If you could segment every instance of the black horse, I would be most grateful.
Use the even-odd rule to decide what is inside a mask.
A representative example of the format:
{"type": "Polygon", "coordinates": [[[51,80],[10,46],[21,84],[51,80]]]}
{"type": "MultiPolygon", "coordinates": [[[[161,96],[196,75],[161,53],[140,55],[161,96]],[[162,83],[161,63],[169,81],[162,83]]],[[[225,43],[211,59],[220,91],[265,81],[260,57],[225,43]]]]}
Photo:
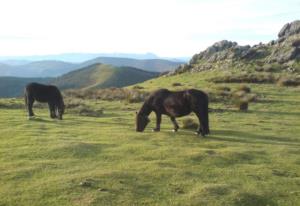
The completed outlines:
{"type": "Polygon", "coordinates": [[[199,129],[197,130],[197,134],[201,134],[203,136],[209,134],[208,106],[208,96],[204,92],[195,89],[191,89],[183,91],[173,92],[166,89],[160,89],[150,95],[148,99],[144,103],[142,107],[138,113],[137,111],[136,122],[136,131],[142,132],[150,121],[148,116],[153,110],[156,115],[156,128],[153,129],[153,131],[160,131],[160,127],[161,119],[162,114],[169,116],[174,126],[174,132],[176,132],[179,128],[175,118],[187,115],[193,112],[196,114],[199,120],[199,129]]]}
{"type": "Polygon", "coordinates": [[[57,87],[52,85],[45,85],[37,83],[29,83],[25,88],[25,103],[26,107],[28,110],[29,118],[33,116],[34,116],[33,109],[32,111],[33,104],[35,100],[39,102],[45,103],[47,102],[49,107],[50,113],[50,117],[53,118],[57,118],[61,120],[62,120],[62,116],[64,113],[64,109],[65,107],[62,95],[57,87]]]}

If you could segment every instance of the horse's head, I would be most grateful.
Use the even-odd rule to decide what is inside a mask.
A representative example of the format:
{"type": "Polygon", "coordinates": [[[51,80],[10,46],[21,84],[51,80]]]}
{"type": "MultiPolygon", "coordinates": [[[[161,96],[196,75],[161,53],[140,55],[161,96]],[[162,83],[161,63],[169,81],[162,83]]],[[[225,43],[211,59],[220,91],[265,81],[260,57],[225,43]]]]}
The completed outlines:
{"type": "Polygon", "coordinates": [[[65,106],[63,101],[59,101],[61,102],[57,105],[56,111],[56,115],[58,118],[58,119],[62,120],[63,118],[62,117],[64,113],[65,109],[65,106]]]}
{"type": "Polygon", "coordinates": [[[136,131],[139,132],[143,132],[147,125],[150,121],[148,117],[148,116],[138,113],[136,115],[136,131]]]}

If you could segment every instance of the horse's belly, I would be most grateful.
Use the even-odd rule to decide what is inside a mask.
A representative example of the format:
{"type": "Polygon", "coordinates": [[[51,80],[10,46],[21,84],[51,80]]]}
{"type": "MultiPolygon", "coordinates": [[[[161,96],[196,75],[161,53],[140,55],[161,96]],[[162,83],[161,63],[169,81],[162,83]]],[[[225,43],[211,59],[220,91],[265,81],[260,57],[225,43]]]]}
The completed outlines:
{"type": "Polygon", "coordinates": [[[42,97],[36,96],[35,99],[36,101],[44,103],[49,101],[47,97],[42,97]]]}
{"type": "Polygon", "coordinates": [[[190,114],[191,111],[189,109],[182,107],[167,107],[165,108],[167,115],[174,117],[180,117],[185,116],[189,114],[190,114]]]}

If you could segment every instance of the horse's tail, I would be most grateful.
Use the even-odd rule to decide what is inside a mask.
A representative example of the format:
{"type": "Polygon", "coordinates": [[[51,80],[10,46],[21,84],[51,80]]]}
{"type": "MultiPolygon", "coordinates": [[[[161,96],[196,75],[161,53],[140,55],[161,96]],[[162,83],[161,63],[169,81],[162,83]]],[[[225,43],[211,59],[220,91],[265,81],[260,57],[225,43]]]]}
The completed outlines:
{"type": "Polygon", "coordinates": [[[203,111],[204,109],[203,114],[204,112],[204,118],[206,121],[206,129],[207,129],[206,133],[208,134],[210,133],[209,124],[209,105],[208,107],[209,103],[209,99],[207,95],[206,96],[204,106],[203,111]]]}
{"type": "Polygon", "coordinates": [[[28,109],[28,101],[27,92],[25,88],[24,92],[24,96],[25,108],[26,112],[28,109]]]}

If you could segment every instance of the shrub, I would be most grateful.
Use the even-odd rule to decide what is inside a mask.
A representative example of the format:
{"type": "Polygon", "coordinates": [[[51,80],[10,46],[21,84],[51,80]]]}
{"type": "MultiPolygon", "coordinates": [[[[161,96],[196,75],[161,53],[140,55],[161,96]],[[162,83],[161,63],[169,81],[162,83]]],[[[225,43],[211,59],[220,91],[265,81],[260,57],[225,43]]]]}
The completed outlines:
{"type": "Polygon", "coordinates": [[[184,86],[180,83],[176,82],[172,84],[173,87],[180,86],[184,86]]]}
{"type": "Polygon", "coordinates": [[[230,92],[231,90],[231,88],[227,86],[219,86],[215,89],[218,91],[223,91],[230,92]]]}
{"type": "Polygon", "coordinates": [[[237,89],[240,91],[244,91],[246,93],[250,93],[251,91],[250,87],[246,85],[242,85],[237,89]]]}
{"type": "Polygon", "coordinates": [[[277,84],[281,86],[299,86],[300,84],[300,78],[298,77],[282,77],[278,80],[277,84]]]}
{"type": "Polygon", "coordinates": [[[185,129],[197,129],[199,125],[198,124],[194,119],[190,118],[186,118],[183,120],[183,124],[182,128],[185,129]]]}
{"type": "Polygon", "coordinates": [[[263,74],[261,73],[249,73],[251,74],[246,74],[230,75],[215,77],[209,80],[215,83],[275,83],[277,79],[272,73],[263,74]]]}
{"type": "Polygon", "coordinates": [[[240,100],[236,101],[236,105],[239,109],[241,111],[247,111],[248,110],[248,106],[249,102],[248,101],[244,99],[245,100],[240,100]]]}
{"type": "Polygon", "coordinates": [[[148,93],[147,92],[143,92],[135,90],[128,90],[126,94],[126,101],[130,103],[135,103],[144,101],[148,95],[148,93]]]}
{"type": "Polygon", "coordinates": [[[103,115],[103,110],[101,109],[94,110],[89,108],[81,108],[80,110],[79,108],[78,114],[82,116],[98,117],[99,117],[103,115]]]}
{"type": "Polygon", "coordinates": [[[137,90],[141,89],[144,89],[144,87],[137,85],[136,85],[132,87],[134,88],[132,89],[139,89],[137,90]]]}
{"type": "Polygon", "coordinates": [[[65,95],[72,98],[87,99],[95,99],[112,101],[117,100],[125,100],[131,103],[134,102],[140,102],[145,100],[149,93],[135,89],[114,88],[106,88],[108,89],[104,89],[82,90],[69,90],[65,92],[65,95]]]}

